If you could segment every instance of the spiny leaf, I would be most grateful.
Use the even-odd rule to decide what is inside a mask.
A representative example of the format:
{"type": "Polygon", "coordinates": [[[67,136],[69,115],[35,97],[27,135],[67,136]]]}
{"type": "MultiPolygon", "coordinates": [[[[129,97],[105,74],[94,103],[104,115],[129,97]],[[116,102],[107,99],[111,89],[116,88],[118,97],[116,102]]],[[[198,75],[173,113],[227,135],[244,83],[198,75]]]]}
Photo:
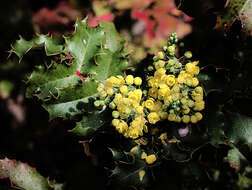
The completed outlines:
{"type": "Polygon", "coordinates": [[[251,14],[252,12],[252,1],[250,0],[227,0],[227,1],[224,12],[223,12],[218,15],[216,27],[219,28],[229,29],[230,27],[236,19],[242,20],[241,21],[242,23],[244,28],[249,32],[251,32],[252,26],[251,14]]]}
{"type": "Polygon", "coordinates": [[[247,189],[252,186],[252,181],[251,177],[247,177],[248,174],[251,174],[252,170],[252,168],[249,166],[248,165],[245,169],[245,171],[241,174],[239,174],[239,176],[237,184],[238,186],[241,190],[246,189],[247,189]]]}
{"type": "Polygon", "coordinates": [[[118,161],[123,159],[124,155],[124,153],[113,148],[109,148],[110,152],[111,151],[114,161],[118,161]]]}
{"type": "Polygon", "coordinates": [[[239,171],[241,168],[243,164],[243,167],[245,163],[245,166],[248,165],[248,161],[241,153],[238,149],[234,147],[235,148],[230,149],[228,152],[228,154],[226,158],[225,156],[225,160],[229,163],[230,167],[234,168],[237,171],[239,171]]]}
{"type": "Polygon", "coordinates": [[[77,135],[84,137],[89,137],[105,123],[107,119],[107,111],[96,111],[96,112],[86,115],[88,116],[83,116],[82,120],[79,122],[77,122],[77,124],[75,128],[70,131],[74,133],[77,135]]]}
{"type": "Polygon", "coordinates": [[[43,103],[43,107],[50,113],[50,119],[57,117],[61,117],[69,119],[75,118],[75,116],[88,112],[92,109],[93,102],[97,95],[96,89],[99,81],[103,81],[107,78],[113,75],[123,74],[122,71],[127,68],[128,61],[124,56],[123,47],[124,39],[117,33],[113,24],[102,22],[98,27],[92,28],[87,25],[87,20],[85,19],[81,21],[77,21],[75,25],[75,32],[71,35],[67,37],[64,37],[65,43],[60,46],[54,43],[53,39],[44,35],[40,35],[31,41],[19,40],[13,45],[13,50],[20,58],[29,50],[38,46],[44,45],[47,55],[52,55],[59,54],[56,61],[52,59],[50,62],[45,64],[45,66],[38,66],[29,78],[28,82],[29,86],[26,91],[26,95],[29,99],[34,96],[38,97],[43,103]],[[22,47],[23,42],[25,45],[25,49],[18,51],[18,47],[22,47]]]}
{"type": "Polygon", "coordinates": [[[218,78],[211,74],[207,74],[201,73],[198,76],[199,81],[200,81],[204,88],[204,90],[206,93],[207,94],[212,91],[218,91],[223,90],[225,86],[222,82],[222,79],[218,79],[218,78]]]}
{"type": "Polygon", "coordinates": [[[20,37],[20,39],[16,41],[17,42],[13,45],[11,50],[9,51],[12,53],[14,53],[19,57],[20,61],[25,54],[33,48],[42,47],[44,46],[45,47],[46,55],[50,56],[53,55],[59,54],[63,49],[63,46],[61,45],[55,44],[52,38],[47,36],[48,35],[39,35],[30,41],[28,41],[20,37]]]}
{"type": "Polygon", "coordinates": [[[12,183],[21,188],[27,190],[45,190],[56,189],[54,186],[58,188],[57,189],[57,190],[61,190],[62,186],[61,185],[49,184],[49,181],[38,173],[35,169],[31,167],[27,164],[22,163],[15,160],[9,160],[8,158],[4,158],[6,159],[0,160],[0,179],[9,178],[12,183]]]}
{"type": "Polygon", "coordinates": [[[252,16],[251,18],[252,12],[252,2],[251,0],[247,0],[242,9],[240,12],[239,16],[243,25],[243,26],[247,32],[251,35],[252,33],[252,16]]]}
{"type": "Polygon", "coordinates": [[[143,160],[136,160],[134,164],[119,163],[115,168],[113,171],[112,176],[111,176],[116,184],[117,185],[121,187],[126,187],[126,189],[131,186],[136,187],[145,187],[148,185],[149,179],[149,172],[145,161],[143,160]]]}
{"type": "Polygon", "coordinates": [[[213,146],[217,146],[221,144],[224,144],[224,139],[225,135],[224,131],[225,123],[225,118],[224,114],[220,111],[212,111],[211,113],[210,111],[205,120],[208,131],[207,134],[209,138],[210,142],[213,146]]]}
{"type": "Polygon", "coordinates": [[[252,119],[246,116],[235,113],[231,113],[227,114],[228,121],[230,121],[229,125],[229,129],[227,132],[227,136],[229,136],[231,142],[235,144],[241,143],[246,144],[251,148],[252,144],[252,119]]]}

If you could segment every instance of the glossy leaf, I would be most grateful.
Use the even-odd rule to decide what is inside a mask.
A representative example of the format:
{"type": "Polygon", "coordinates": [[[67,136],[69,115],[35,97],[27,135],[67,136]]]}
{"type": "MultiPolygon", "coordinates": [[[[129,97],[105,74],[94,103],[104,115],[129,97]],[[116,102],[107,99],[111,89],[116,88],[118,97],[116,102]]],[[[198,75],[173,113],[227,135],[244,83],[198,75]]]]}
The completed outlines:
{"type": "Polygon", "coordinates": [[[43,107],[50,113],[50,119],[57,117],[61,117],[71,119],[78,115],[89,112],[93,105],[92,104],[97,94],[96,90],[98,81],[103,81],[107,78],[113,75],[123,74],[122,71],[127,68],[127,59],[125,59],[123,49],[124,39],[117,33],[113,24],[103,22],[96,28],[89,27],[86,19],[75,23],[75,32],[71,35],[67,37],[64,37],[65,41],[64,45],[57,45],[52,38],[41,34],[31,41],[20,40],[15,43],[12,50],[21,59],[27,51],[38,46],[44,46],[48,56],[59,54],[59,55],[51,60],[43,66],[38,66],[29,78],[28,82],[29,86],[25,95],[29,98],[35,96],[43,101],[43,107]]]}
{"type": "Polygon", "coordinates": [[[62,189],[62,185],[56,184],[50,184],[49,180],[48,180],[39,174],[35,169],[31,167],[27,164],[14,160],[10,160],[7,158],[0,160],[0,179],[9,178],[11,182],[12,183],[20,188],[27,190],[49,190],[53,189],[56,190],[60,190],[62,189]]]}

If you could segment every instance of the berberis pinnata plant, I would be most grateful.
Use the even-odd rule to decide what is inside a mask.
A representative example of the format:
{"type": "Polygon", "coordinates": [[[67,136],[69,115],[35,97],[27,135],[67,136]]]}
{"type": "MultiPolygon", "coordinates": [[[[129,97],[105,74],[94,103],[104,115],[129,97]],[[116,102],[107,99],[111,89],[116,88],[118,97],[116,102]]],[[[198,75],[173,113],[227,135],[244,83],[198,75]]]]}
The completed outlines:
{"type": "MultiPolygon", "coordinates": [[[[212,82],[216,79],[204,68],[200,68],[201,60],[193,60],[192,52],[183,50],[183,46],[179,44],[176,33],[171,34],[166,45],[151,58],[135,67],[128,65],[128,52],[124,50],[124,38],[117,33],[113,24],[102,22],[96,27],[88,27],[86,19],[76,22],[74,33],[58,41],[47,35],[38,35],[30,41],[20,38],[12,47],[11,52],[17,55],[21,61],[22,57],[32,49],[42,49],[46,54],[45,65],[39,65],[28,78],[27,85],[26,97],[37,99],[49,113],[50,120],[60,117],[69,120],[76,121],[76,126],[70,131],[83,141],[91,143],[93,139],[101,138],[103,142],[101,149],[105,149],[111,153],[110,165],[106,167],[111,180],[110,188],[121,189],[138,188],[142,189],[158,187],[158,179],[173,174],[181,181],[179,189],[190,189],[204,182],[206,187],[205,180],[216,182],[221,179],[231,177],[228,173],[223,172],[223,168],[218,165],[208,165],[208,161],[204,156],[204,151],[214,147],[224,146],[228,149],[225,159],[221,158],[223,162],[229,163],[237,175],[237,181],[229,182],[237,187],[244,188],[251,186],[252,182],[247,176],[252,170],[246,158],[239,150],[239,144],[251,148],[252,138],[252,120],[245,116],[233,112],[222,104],[213,103],[219,92],[228,88],[232,81],[222,88],[212,82]],[[203,153],[198,153],[201,149],[203,153]]],[[[18,180],[10,175],[13,168],[3,169],[9,163],[3,160],[0,163],[0,177],[10,178],[16,186],[26,189],[33,189],[25,186],[18,180]]],[[[33,180],[42,190],[54,188],[63,189],[64,187],[54,184],[46,184],[40,185],[40,180],[33,180]]],[[[172,183],[173,178],[169,178],[167,183],[172,183]]],[[[33,175],[31,172],[26,175],[33,175]]]]}

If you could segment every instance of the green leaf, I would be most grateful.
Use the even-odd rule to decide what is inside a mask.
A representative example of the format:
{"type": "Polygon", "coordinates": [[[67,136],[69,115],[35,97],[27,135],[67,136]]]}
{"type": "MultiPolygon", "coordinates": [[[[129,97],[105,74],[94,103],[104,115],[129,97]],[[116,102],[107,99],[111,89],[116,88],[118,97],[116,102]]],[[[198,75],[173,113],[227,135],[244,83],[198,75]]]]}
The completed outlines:
{"type": "Polygon", "coordinates": [[[124,155],[125,154],[121,151],[119,151],[113,148],[109,148],[110,152],[111,151],[114,161],[118,161],[123,159],[124,155]]]}
{"type": "Polygon", "coordinates": [[[97,130],[106,122],[108,117],[107,116],[107,112],[105,111],[96,111],[96,112],[86,115],[88,116],[83,116],[82,120],[79,122],[77,122],[77,124],[75,128],[70,131],[79,136],[85,137],[89,137],[97,130]]]}
{"type": "Polygon", "coordinates": [[[251,12],[252,14],[252,1],[250,0],[228,0],[225,7],[225,10],[218,15],[218,17],[216,27],[218,28],[222,28],[226,29],[230,28],[230,27],[236,19],[238,19],[242,22],[244,29],[251,33],[252,25],[251,12]]]}
{"type": "Polygon", "coordinates": [[[11,82],[7,80],[4,80],[0,81],[0,97],[4,98],[8,98],[10,96],[12,89],[13,91],[14,86],[15,85],[11,82]]]}
{"type": "Polygon", "coordinates": [[[62,186],[58,184],[49,184],[49,180],[48,180],[39,174],[35,169],[31,167],[27,164],[22,163],[15,160],[9,160],[8,158],[4,158],[6,159],[0,160],[0,179],[9,178],[13,184],[25,190],[47,190],[54,189],[61,190],[62,186]]]}
{"type": "Polygon", "coordinates": [[[123,187],[127,189],[131,186],[132,187],[146,187],[148,184],[150,176],[146,163],[144,160],[134,160],[136,161],[132,164],[122,163],[124,162],[118,163],[118,164],[113,171],[111,176],[114,181],[115,184],[119,187],[123,187]]]}
{"type": "Polygon", "coordinates": [[[96,92],[98,82],[102,82],[107,78],[113,75],[123,75],[123,70],[127,68],[128,62],[124,56],[123,47],[124,40],[117,32],[113,24],[102,22],[98,27],[92,28],[87,25],[87,21],[85,18],[84,20],[75,22],[75,32],[71,35],[67,37],[64,37],[65,41],[62,45],[57,45],[52,38],[44,35],[40,35],[30,41],[26,41],[22,39],[16,42],[13,46],[13,52],[17,54],[21,60],[24,54],[33,48],[44,46],[47,56],[54,55],[58,56],[56,61],[50,57],[49,62],[47,61],[44,66],[41,65],[36,68],[29,78],[26,94],[28,98],[36,97],[41,100],[44,108],[49,112],[50,118],[61,117],[68,119],[72,119],[81,114],[89,112],[93,109],[93,102],[97,95],[97,90],[96,92]]]}
{"type": "Polygon", "coordinates": [[[225,160],[229,163],[230,167],[234,168],[237,172],[238,171],[242,168],[241,167],[245,165],[245,166],[248,165],[248,161],[241,153],[238,149],[234,147],[235,148],[230,149],[228,152],[227,157],[225,157],[225,160]]]}
{"type": "Polygon", "coordinates": [[[221,91],[225,86],[222,81],[224,79],[219,79],[215,76],[211,74],[200,73],[198,76],[198,78],[200,82],[203,86],[206,93],[207,94],[213,91],[221,91]]]}
{"type": "Polygon", "coordinates": [[[247,177],[246,175],[250,174],[251,176],[252,169],[249,165],[248,167],[246,167],[244,172],[242,174],[238,174],[239,176],[238,175],[238,180],[237,184],[238,186],[241,190],[250,188],[252,185],[252,181],[251,177],[247,177]]]}
{"type": "Polygon", "coordinates": [[[240,19],[241,19],[242,25],[247,32],[251,35],[252,33],[252,16],[251,18],[252,12],[252,2],[251,0],[247,0],[243,7],[242,8],[239,15],[240,19]]]}
{"type": "Polygon", "coordinates": [[[169,159],[174,160],[178,162],[183,162],[187,161],[191,159],[191,153],[192,151],[187,150],[183,150],[183,149],[178,147],[180,146],[175,143],[170,143],[165,146],[163,146],[163,151],[164,149],[166,159],[169,159]]]}
{"type": "Polygon", "coordinates": [[[215,110],[217,111],[208,112],[208,114],[206,117],[205,121],[207,128],[207,134],[211,144],[214,146],[217,146],[221,144],[225,144],[225,123],[225,115],[220,111],[219,111],[215,110]]]}
{"type": "Polygon", "coordinates": [[[13,45],[11,51],[10,49],[10,53],[15,53],[19,58],[21,62],[22,57],[33,48],[43,47],[44,45],[46,54],[48,56],[59,54],[63,49],[63,46],[61,45],[55,44],[52,38],[47,36],[48,35],[39,35],[30,41],[28,41],[20,37],[20,39],[16,41],[17,42],[13,45]]]}
{"type": "Polygon", "coordinates": [[[229,126],[229,130],[227,130],[227,135],[232,143],[237,144],[239,143],[246,144],[251,148],[252,144],[252,119],[246,116],[235,113],[228,113],[227,116],[228,121],[230,121],[229,126]]]}

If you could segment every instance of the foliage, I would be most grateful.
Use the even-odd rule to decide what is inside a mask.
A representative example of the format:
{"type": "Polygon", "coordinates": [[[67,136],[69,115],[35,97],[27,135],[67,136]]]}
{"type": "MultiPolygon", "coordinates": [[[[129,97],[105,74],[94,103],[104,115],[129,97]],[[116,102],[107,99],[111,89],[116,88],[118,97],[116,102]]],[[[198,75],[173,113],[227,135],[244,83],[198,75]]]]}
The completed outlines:
{"type": "Polygon", "coordinates": [[[50,190],[48,189],[60,190],[62,189],[62,185],[51,182],[43,177],[33,168],[32,168],[27,164],[22,163],[15,160],[9,160],[8,158],[4,158],[6,159],[0,160],[0,177],[1,179],[8,178],[10,179],[12,187],[15,187],[15,185],[21,188],[28,190],[32,190],[36,189],[41,190],[50,190]]]}

